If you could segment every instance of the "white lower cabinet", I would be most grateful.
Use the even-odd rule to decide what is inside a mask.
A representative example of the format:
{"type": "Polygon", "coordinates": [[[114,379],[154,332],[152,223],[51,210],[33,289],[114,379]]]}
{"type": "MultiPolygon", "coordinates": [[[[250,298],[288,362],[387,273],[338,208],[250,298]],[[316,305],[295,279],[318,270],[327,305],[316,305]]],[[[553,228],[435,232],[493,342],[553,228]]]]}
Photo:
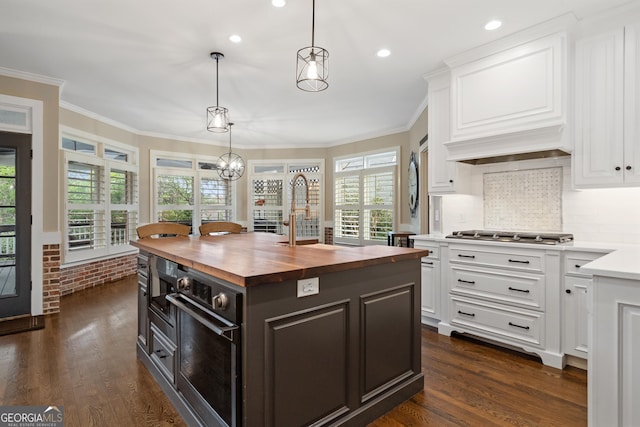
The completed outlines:
{"type": "Polygon", "coordinates": [[[564,254],[564,287],[562,308],[563,312],[562,320],[563,328],[562,347],[565,354],[585,359],[588,355],[588,298],[592,285],[592,276],[579,270],[582,266],[602,256],[604,252],[577,252],[571,251],[564,254]]]}
{"type": "Polygon", "coordinates": [[[542,327],[544,323],[544,314],[539,312],[519,309],[503,305],[452,296],[451,300],[451,325],[456,326],[461,326],[481,333],[486,336],[499,340],[507,339],[511,341],[518,342],[528,346],[542,347],[544,343],[542,333],[542,327]]]}
{"type": "Polygon", "coordinates": [[[565,277],[565,291],[563,308],[564,312],[563,318],[564,322],[563,327],[563,349],[564,353],[570,355],[586,359],[588,355],[588,309],[587,304],[588,294],[592,285],[592,279],[576,277],[565,277]]]}
{"type": "Polygon", "coordinates": [[[414,248],[425,249],[429,251],[429,255],[422,258],[421,269],[421,315],[422,323],[427,324],[432,326],[436,326],[441,317],[440,303],[441,293],[440,278],[441,276],[439,255],[440,251],[438,243],[427,243],[423,241],[414,241],[414,248]]]}
{"type": "Polygon", "coordinates": [[[442,275],[443,285],[442,292],[447,292],[448,302],[447,314],[438,325],[440,333],[448,335],[455,331],[470,334],[520,348],[528,352],[538,354],[545,365],[562,368],[564,364],[564,355],[561,349],[560,316],[560,268],[561,250],[547,250],[543,247],[525,248],[521,246],[495,245],[455,242],[442,247],[443,270],[442,275]]]}
{"type": "MultiPolygon", "coordinates": [[[[440,316],[439,303],[440,290],[439,286],[440,268],[440,261],[434,260],[423,260],[421,274],[422,284],[421,313],[423,318],[438,320],[440,316]]],[[[431,323],[427,321],[423,321],[423,323],[431,323]]]]}

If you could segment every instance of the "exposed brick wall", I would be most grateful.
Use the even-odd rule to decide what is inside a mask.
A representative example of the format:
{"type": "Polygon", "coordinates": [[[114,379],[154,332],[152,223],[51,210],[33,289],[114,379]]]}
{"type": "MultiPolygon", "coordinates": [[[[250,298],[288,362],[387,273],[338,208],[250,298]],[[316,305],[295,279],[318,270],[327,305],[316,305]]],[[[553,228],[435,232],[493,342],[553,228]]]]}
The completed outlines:
{"type": "Polygon", "coordinates": [[[43,245],[43,310],[44,314],[56,313],[60,311],[60,265],[61,261],[60,252],[60,246],[57,244],[43,245]]]}
{"type": "Polygon", "coordinates": [[[60,312],[60,297],[65,295],[91,287],[117,280],[136,273],[137,265],[136,254],[97,261],[65,268],[61,268],[61,254],[60,245],[56,244],[43,245],[43,311],[45,315],[60,312]]]}
{"type": "Polygon", "coordinates": [[[329,227],[325,227],[324,230],[324,243],[330,245],[334,244],[333,243],[333,228],[329,227]]]}
{"type": "Polygon", "coordinates": [[[62,269],[60,273],[60,289],[61,295],[65,295],[98,285],[118,280],[125,277],[136,273],[137,265],[136,253],[120,257],[102,260],[74,266],[62,269]]]}

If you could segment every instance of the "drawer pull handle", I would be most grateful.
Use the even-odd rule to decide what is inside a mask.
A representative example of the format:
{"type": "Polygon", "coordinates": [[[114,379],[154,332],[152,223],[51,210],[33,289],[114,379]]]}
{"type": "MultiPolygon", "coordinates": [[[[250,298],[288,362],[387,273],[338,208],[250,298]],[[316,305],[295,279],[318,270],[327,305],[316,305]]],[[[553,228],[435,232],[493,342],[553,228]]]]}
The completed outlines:
{"type": "Polygon", "coordinates": [[[468,255],[458,254],[458,257],[465,258],[469,258],[473,259],[476,257],[473,255],[468,255]]]}
{"type": "Polygon", "coordinates": [[[433,262],[431,262],[423,261],[422,264],[425,265],[433,265],[433,262]]]}
{"type": "Polygon", "coordinates": [[[508,288],[511,291],[513,291],[525,293],[530,293],[530,290],[525,290],[511,287],[510,285],[508,288]]]}
{"type": "Polygon", "coordinates": [[[458,313],[464,315],[472,317],[475,317],[475,314],[473,313],[468,313],[458,310],[458,313]]]}
{"type": "Polygon", "coordinates": [[[515,324],[511,322],[507,323],[511,326],[519,328],[526,330],[528,330],[531,328],[528,326],[523,326],[515,324]]]}
{"type": "Polygon", "coordinates": [[[469,281],[461,279],[458,279],[458,282],[462,283],[473,284],[471,285],[475,284],[475,281],[469,281]]]}
{"type": "Polygon", "coordinates": [[[576,263],[575,268],[579,268],[582,266],[578,264],[577,265],[576,263]]]}
{"type": "Polygon", "coordinates": [[[530,262],[531,261],[525,260],[526,261],[518,260],[508,259],[508,262],[513,263],[529,264],[530,262]]]}

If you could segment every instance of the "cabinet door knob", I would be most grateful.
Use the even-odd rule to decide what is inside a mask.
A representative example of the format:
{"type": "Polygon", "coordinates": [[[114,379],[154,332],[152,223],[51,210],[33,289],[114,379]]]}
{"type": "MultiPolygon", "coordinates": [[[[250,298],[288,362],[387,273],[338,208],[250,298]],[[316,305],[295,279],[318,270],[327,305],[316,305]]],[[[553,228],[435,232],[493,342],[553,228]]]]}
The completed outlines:
{"type": "Polygon", "coordinates": [[[626,166],[625,170],[626,169],[627,170],[631,170],[632,168],[630,165],[626,166]]]}
{"type": "Polygon", "coordinates": [[[454,182],[453,179],[450,179],[449,182],[452,183],[454,182]]]}
{"type": "Polygon", "coordinates": [[[620,171],[621,169],[621,167],[617,166],[615,168],[616,171],[620,171]]]}
{"type": "Polygon", "coordinates": [[[568,294],[571,294],[573,292],[569,289],[567,289],[564,291],[568,294]]]}

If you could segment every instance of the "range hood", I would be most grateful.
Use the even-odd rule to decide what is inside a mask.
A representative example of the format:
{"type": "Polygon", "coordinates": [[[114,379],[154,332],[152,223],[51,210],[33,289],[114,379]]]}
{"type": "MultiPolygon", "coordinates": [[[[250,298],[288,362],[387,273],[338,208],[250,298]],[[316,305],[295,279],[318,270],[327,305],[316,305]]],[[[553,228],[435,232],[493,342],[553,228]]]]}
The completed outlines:
{"type": "Polygon", "coordinates": [[[548,150],[535,152],[514,154],[472,159],[460,160],[460,162],[473,165],[480,165],[525,160],[549,158],[556,158],[569,156],[572,154],[558,149],[548,150]]]}
{"type": "Polygon", "coordinates": [[[476,165],[522,160],[570,156],[571,150],[567,133],[564,128],[564,123],[540,128],[536,128],[515,132],[453,140],[444,143],[448,154],[447,160],[456,161],[476,165]]]}

